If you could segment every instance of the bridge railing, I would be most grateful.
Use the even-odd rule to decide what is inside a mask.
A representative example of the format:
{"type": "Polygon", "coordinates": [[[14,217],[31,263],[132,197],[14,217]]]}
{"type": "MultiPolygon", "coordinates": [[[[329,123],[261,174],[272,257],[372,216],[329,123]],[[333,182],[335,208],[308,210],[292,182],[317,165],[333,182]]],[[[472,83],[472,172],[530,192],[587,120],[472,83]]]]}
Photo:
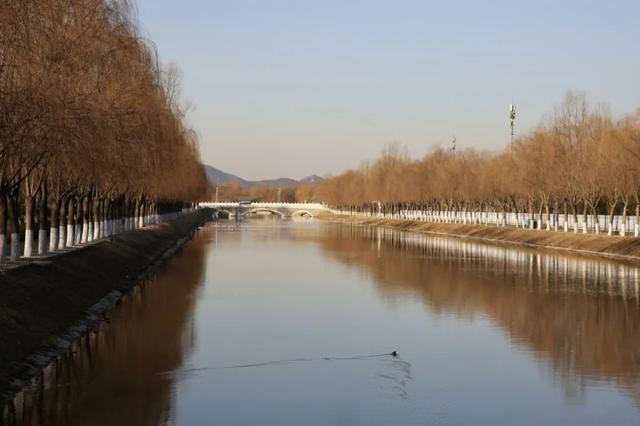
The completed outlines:
{"type": "Polygon", "coordinates": [[[330,210],[329,207],[321,203],[303,203],[273,202],[255,202],[243,204],[236,202],[201,202],[198,206],[207,207],[237,207],[252,208],[263,207],[274,208],[307,209],[326,210],[330,210]]]}

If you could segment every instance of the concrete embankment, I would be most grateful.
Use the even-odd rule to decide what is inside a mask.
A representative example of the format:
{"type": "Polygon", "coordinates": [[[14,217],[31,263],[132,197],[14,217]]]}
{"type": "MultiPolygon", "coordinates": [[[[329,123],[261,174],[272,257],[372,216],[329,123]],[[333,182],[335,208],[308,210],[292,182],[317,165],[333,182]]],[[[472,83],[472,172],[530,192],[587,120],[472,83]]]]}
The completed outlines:
{"type": "Polygon", "coordinates": [[[127,232],[96,244],[42,261],[37,261],[0,273],[0,407],[51,361],[70,347],[78,339],[93,329],[104,319],[105,315],[128,291],[185,242],[189,240],[194,230],[212,216],[209,208],[190,213],[170,222],[140,230],[127,232]]]}
{"type": "Polygon", "coordinates": [[[640,264],[640,238],[576,233],[570,232],[522,229],[513,227],[502,227],[478,225],[435,223],[386,219],[358,216],[351,216],[324,214],[318,218],[328,221],[350,223],[374,226],[380,226],[404,230],[451,237],[464,238],[497,244],[506,244],[565,251],[583,255],[606,257],[640,264]]]}

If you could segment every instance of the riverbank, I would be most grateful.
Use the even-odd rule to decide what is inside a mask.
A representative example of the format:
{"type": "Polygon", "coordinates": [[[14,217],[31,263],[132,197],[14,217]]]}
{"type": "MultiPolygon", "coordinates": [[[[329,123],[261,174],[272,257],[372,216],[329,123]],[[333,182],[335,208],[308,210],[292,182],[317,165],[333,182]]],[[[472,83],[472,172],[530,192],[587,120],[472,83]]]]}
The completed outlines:
{"type": "Polygon", "coordinates": [[[498,244],[516,245],[530,247],[566,251],[583,255],[606,257],[640,264],[640,238],[575,233],[569,232],[538,230],[529,230],[512,227],[503,227],[480,225],[454,224],[385,219],[372,217],[322,214],[317,219],[333,222],[350,223],[372,226],[380,226],[410,231],[457,238],[463,238],[498,244]]]}
{"type": "Polygon", "coordinates": [[[54,359],[69,348],[74,342],[98,325],[118,300],[190,238],[194,230],[210,218],[211,211],[204,208],[169,222],[140,230],[126,232],[101,242],[61,255],[49,260],[37,261],[0,273],[0,407],[7,401],[33,377],[54,359]]]}

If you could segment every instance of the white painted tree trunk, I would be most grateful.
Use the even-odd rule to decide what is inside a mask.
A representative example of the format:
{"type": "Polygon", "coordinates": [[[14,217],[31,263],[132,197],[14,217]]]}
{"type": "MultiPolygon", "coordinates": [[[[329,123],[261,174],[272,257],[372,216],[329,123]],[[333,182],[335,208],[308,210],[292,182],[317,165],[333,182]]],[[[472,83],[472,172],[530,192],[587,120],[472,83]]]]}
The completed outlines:
{"type": "Polygon", "coordinates": [[[93,235],[94,231],[93,222],[89,220],[87,225],[88,229],[87,236],[87,242],[89,242],[93,241],[93,235]]]}
{"type": "Polygon", "coordinates": [[[6,243],[7,239],[6,234],[0,234],[0,262],[4,258],[6,249],[6,243]]]}
{"type": "Polygon", "coordinates": [[[33,230],[31,229],[26,229],[25,232],[25,241],[24,246],[23,257],[32,257],[33,253],[33,230]]]}
{"type": "Polygon", "coordinates": [[[626,234],[626,224],[623,220],[623,223],[621,223],[620,232],[619,230],[620,236],[625,236],[626,234]]]}
{"type": "Polygon", "coordinates": [[[58,242],[58,228],[54,227],[50,227],[49,238],[49,252],[53,252],[53,251],[57,250],[58,242]]]}
{"type": "Polygon", "coordinates": [[[20,247],[20,243],[19,234],[17,233],[12,233],[11,236],[11,245],[10,260],[12,261],[16,261],[19,257],[20,247]]]}
{"type": "Polygon", "coordinates": [[[58,249],[61,250],[65,249],[66,245],[66,226],[61,226],[59,230],[58,249]]]}
{"type": "Polygon", "coordinates": [[[599,235],[600,231],[599,221],[598,221],[596,217],[595,228],[594,226],[595,232],[596,233],[594,234],[599,235]]]}
{"type": "Polygon", "coordinates": [[[74,226],[71,224],[67,224],[66,229],[66,243],[65,243],[67,247],[72,247],[74,244],[74,226]]]}
{"type": "Polygon", "coordinates": [[[99,239],[100,238],[99,231],[99,223],[96,221],[94,221],[93,224],[93,239],[94,241],[99,239]]]}
{"type": "Polygon", "coordinates": [[[82,228],[82,232],[81,243],[83,244],[88,242],[89,230],[89,224],[87,220],[86,219],[83,223],[82,228]]]}
{"type": "Polygon", "coordinates": [[[46,253],[47,243],[46,238],[47,240],[47,231],[43,229],[39,229],[38,236],[38,254],[42,254],[41,255],[46,253]]]}
{"type": "Polygon", "coordinates": [[[634,236],[637,237],[640,235],[640,227],[638,223],[636,223],[634,227],[634,236]]]}

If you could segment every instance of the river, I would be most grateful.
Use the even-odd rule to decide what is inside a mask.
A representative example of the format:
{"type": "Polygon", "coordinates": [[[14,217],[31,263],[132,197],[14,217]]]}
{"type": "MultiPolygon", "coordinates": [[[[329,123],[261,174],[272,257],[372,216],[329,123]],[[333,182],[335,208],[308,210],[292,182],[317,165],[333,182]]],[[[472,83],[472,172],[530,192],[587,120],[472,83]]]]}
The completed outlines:
{"type": "Polygon", "coordinates": [[[640,425],[640,274],[637,267],[601,260],[374,228],[307,221],[251,220],[239,223],[223,222],[206,225],[165,267],[131,293],[102,326],[48,368],[3,411],[3,424],[31,425],[471,425],[640,425]]]}

